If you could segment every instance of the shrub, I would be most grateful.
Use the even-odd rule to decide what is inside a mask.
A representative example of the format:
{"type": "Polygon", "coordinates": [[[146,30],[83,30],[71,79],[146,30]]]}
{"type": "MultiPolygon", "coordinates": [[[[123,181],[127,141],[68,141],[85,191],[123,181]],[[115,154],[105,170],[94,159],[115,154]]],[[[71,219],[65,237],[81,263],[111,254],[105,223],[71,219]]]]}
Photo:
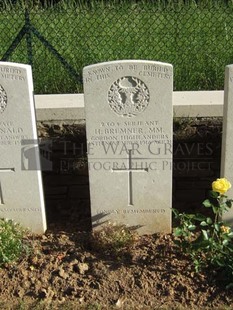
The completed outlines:
{"type": "Polygon", "coordinates": [[[2,266],[6,263],[9,263],[15,261],[20,258],[23,254],[25,254],[28,249],[27,245],[23,242],[23,238],[25,232],[19,224],[15,223],[11,220],[0,219],[0,266],[2,266]]]}
{"type": "Polygon", "coordinates": [[[224,212],[229,210],[232,206],[232,199],[228,199],[225,194],[231,186],[230,182],[224,178],[220,178],[212,183],[212,189],[209,193],[209,199],[206,199],[203,203],[204,207],[212,209],[213,217],[204,215],[200,213],[194,214],[179,213],[176,209],[173,209],[175,217],[179,222],[179,226],[175,228],[174,233],[177,238],[176,243],[179,246],[187,253],[191,256],[196,270],[198,272],[206,268],[221,277],[226,286],[229,287],[233,286],[233,231],[227,224],[222,221],[222,217],[224,212]]]}

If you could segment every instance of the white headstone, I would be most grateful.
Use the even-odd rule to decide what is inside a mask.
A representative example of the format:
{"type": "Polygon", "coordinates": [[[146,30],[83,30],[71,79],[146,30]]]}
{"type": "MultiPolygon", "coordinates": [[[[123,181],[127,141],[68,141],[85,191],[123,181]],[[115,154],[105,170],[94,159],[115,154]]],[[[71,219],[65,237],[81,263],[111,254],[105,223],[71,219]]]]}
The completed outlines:
{"type": "Polygon", "coordinates": [[[0,150],[1,154],[0,161],[0,218],[6,218],[11,219],[25,227],[36,233],[43,233],[46,229],[46,224],[42,182],[40,167],[39,150],[38,146],[33,91],[33,85],[31,67],[27,65],[12,63],[0,62],[0,150]]]}
{"type": "Polygon", "coordinates": [[[170,232],[171,228],[172,167],[172,120],[173,116],[172,101],[173,69],[172,65],[153,61],[124,60],[97,64],[85,67],[83,72],[88,152],[88,159],[91,201],[92,223],[94,228],[98,228],[107,221],[137,227],[140,234],[160,232],[170,232]]]}
{"type": "MultiPolygon", "coordinates": [[[[224,97],[224,101],[223,124],[222,143],[221,166],[221,176],[226,178],[232,183],[232,187],[227,193],[229,198],[233,199],[233,65],[228,65],[225,69],[225,78],[224,97]]],[[[224,220],[233,226],[233,210],[231,210],[224,214],[224,220]]]]}

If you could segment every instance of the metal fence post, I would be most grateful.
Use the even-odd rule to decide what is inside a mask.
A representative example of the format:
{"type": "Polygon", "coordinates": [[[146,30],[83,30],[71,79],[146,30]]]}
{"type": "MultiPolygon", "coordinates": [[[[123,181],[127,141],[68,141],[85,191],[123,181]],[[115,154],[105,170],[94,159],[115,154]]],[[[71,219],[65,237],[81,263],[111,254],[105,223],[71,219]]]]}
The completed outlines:
{"type": "Polygon", "coordinates": [[[28,7],[26,7],[25,10],[25,19],[26,33],[27,51],[28,58],[28,62],[32,67],[33,65],[33,54],[32,43],[31,26],[30,17],[28,7]]]}

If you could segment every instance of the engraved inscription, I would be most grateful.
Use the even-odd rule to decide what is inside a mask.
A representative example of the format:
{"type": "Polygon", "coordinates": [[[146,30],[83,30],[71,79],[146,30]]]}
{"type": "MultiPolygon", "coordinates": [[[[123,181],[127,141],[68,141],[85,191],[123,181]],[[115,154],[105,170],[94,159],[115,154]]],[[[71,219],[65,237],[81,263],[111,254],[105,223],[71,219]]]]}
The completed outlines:
{"type": "Polygon", "coordinates": [[[133,190],[132,177],[132,173],[135,172],[148,172],[148,168],[134,168],[132,164],[132,150],[129,150],[128,153],[128,168],[121,169],[123,168],[116,168],[111,170],[114,172],[128,172],[128,206],[133,206],[133,190]]]}
{"type": "Polygon", "coordinates": [[[109,210],[97,210],[97,214],[143,214],[141,213],[147,214],[145,213],[151,214],[155,213],[159,214],[165,214],[166,212],[166,210],[164,209],[120,209],[111,209],[109,210]]]}
{"type": "Polygon", "coordinates": [[[144,111],[147,107],[149,103],[149,97],[150,99],[149,91],[147,87],[144,82],[137,78],[132,76],[126,76],[118,79],[112,84],[109,90],[108,95],[108,99],[110,108],[117,114],[124,117],[132,117],[137,115],[144,111]]]}
{"type": "Polygon", "coordinates": [[[139,75],[143,77],[143,78],[162,79],[171,79],[172,77],[172,72],[171,68],[164,67],[159,65],[145,65],[141,66],[141,67],[136,64],[127,64],[129,65],[121,64],[112,64],[111,66],[107,66],[98,68],[94,68],[89,70],[85,73],[83,78],[84,78],[85,83],[101,82],[101,81],[109,79],[112,75],[112,73],[119,72],[125,69],[129,70],[133,73],[135,71],[137,71],[139,75]]]}
{"type": "Polygon", "coordinates": [[[13,122],[9,121],[3,122],[0,121],[0,145],[17,145],[22,143],[20,142],[24,139],[28,139],[27,135],[24,135],[24,129],[21,127],[16,127],[13,122]]]}
{"type": "Polygon", "coordinates": [[[135,121],[131,119],[129,120],[123,119],[115,121],[100,122],[99,128],[94,128],[90,135],[89,142],[96,146],[104,144],[101,142],[113,142],[117,143],[119,141],[126,145],[136,143],[142,145],[150,145],[151,143],[162,144],[171,142],[169,134],[167,134],[164,128],[158,120],[151,120],[145,121],[139,120],[135,121]]]}
{"type": "Polygon", "coordinates": [[[0,113],[3,113],[5,111],[7,104],[7,96],[6,92],[2,86],[0,84],[0,113]]]}
{"type": "Polygon", "coordinates": [[[16,213],[23,212],[40,212],[40,209],[38,208],[0,208],[0,213],[3,212],[18,212],[16,213]]]}
{"type": "Polygon", "coordinates": [[[1,67],[0,65],[0,77],[4,79],[16,81],[24,81],[26,80],[24,76],[23,75],[21,70],[17,68],[5,67],[1,67]]]}

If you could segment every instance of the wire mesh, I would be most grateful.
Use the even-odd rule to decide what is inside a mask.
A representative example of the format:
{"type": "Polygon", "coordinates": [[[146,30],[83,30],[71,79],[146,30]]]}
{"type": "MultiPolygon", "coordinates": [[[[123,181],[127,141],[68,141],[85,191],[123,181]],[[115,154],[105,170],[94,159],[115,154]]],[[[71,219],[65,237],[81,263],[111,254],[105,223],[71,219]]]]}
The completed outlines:
{"type": "Polygon", "coordinates": [[[75,0],[3,0],[0,17],[0,59],[9,61],[32,64],[35,93],[71,93],[82,92],[82,70],[84,66],[100,62],[121,59],[134,59],[155,60],[174,64],[174,90],[206,90],[223,89],[225,66],[233,62],[233,51],[232,47],[233,37],[233,1],[207,0],[181,0],[173,1],[169,0],[147,1],[101,1],[91,0],[87,1],[75,0]]]}

